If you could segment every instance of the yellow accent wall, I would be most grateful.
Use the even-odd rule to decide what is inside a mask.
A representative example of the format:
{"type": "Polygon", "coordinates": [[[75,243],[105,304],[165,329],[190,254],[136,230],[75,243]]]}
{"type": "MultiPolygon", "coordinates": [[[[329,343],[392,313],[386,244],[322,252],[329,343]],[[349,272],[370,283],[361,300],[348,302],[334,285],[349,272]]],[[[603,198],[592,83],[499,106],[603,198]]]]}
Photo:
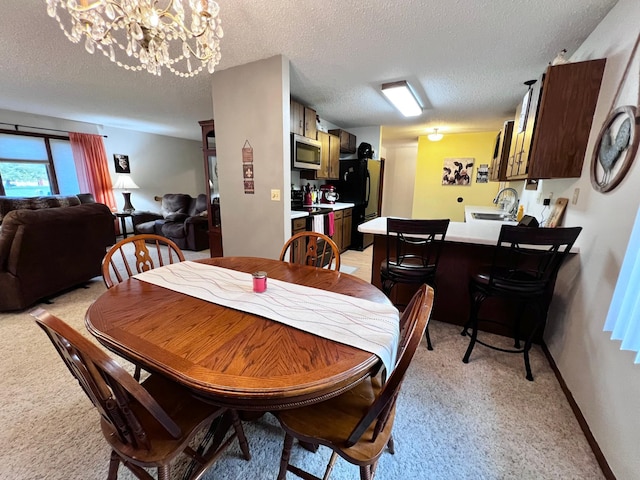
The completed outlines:
{"type": "Polygon", "coordinates": [[[413,200],[412,218],[448,218],[452,221],[464,221],[464,205],[485,206],[491,206],[500,184],[499,182],[490,182],[483,184],[476,184],[477,169],[480,164],[490,164],[497,132],[482,132],[463,134],[445,134],[442,140],[435,142],[430,142],[426,136],[419,136],[414,195],[413,200]],[[442,185],[444,158],[474,158],[474,165],[470,185],[442,185]],[[458,197],[462,198],[463,202],[457,203],[458,197]]]}

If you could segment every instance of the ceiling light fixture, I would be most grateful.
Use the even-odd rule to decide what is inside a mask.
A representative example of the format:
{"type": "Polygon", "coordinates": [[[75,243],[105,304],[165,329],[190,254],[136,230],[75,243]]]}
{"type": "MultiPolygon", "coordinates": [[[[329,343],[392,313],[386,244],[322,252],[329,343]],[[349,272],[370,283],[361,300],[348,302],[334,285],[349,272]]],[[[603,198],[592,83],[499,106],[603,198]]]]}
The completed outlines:
{"type": "Polygon", "coordinates": [[[396,108],[406,117],[412,117],[420,115],[422,112],[422,108],[414,92],[405,80],[383,84],[381,88],[383,93],[396,108]]]}
{"type": "Polygon", "coordinates": [[[434,128],[434,130],[432,133],[428,134],[428,139],[431,141],[435,142],[439,141],[443,138],[443,134],[439,133],[438,132],[438,128],[434,128]]]}
{"type": "Polygon", "coordinates": [[[68,39],[74,43],[79,43],[85,36],[84,45],[87,52],[93,54],[97,48],[114,63],[127,70],[140,71],[144,70],[155,75],[161,75],[161,66],[181,77],[193,77],[206,67],[209,73],[213,72],[221,57],[219,42],[223,36],[218,5],[214,0],[46,0],[48,16],[56,19],[68,39]],[[60,18],[60,10],[66,10],[66,23],[60,18]],[[188,8],[182,5],[188,2],[188,8]]]}

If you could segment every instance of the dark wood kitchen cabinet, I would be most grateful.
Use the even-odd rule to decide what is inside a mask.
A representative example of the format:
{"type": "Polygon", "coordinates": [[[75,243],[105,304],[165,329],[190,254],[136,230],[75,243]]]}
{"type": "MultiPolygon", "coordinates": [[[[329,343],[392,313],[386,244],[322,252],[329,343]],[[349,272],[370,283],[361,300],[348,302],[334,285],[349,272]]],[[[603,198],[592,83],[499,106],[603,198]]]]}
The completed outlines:
{"type": "Polygon", "coordinates": [[[340,138],[332,134],[329,134],[329,152],[328,156],[329,168],[329,179],[339,179],[340,171],[340,167],[339,163],[340,159],[340,138]]]}
{"type": "Polygon", "coordinates": [[[343,210],[335,210],[334,213],[334,234],[332,238],[338,248],[340,252],[344,251],[343,244],[343,210]]]}
{"type": "Polygon", "coordinates": [[[317,138],[321,145],[321,161],[319,170],[300,170],[300,174],[301,178],[309,180],[335,180],[339,179],[339,163],[340,159],[339,154],[339,137],[322,131],[317,131],[317,138]]]}
{"type": "Polygon", "coordinates": [[[340,153],[347,153],[351,154],[356,153],[357,149],[356,144],[356,136],[344,130],[340,129],[329,130],[329,133],[338,136],[340,139],[340,153]]]}
{"type": "Polygon", "coordinates": [[[580,177],[601,83],[605,66],[606,58],[588,61],[549,66],[543,76],[529,88],[522,103],[518,106],[513,131],[506,172],[506,180],[580,177]]]}
{"type": "Polygon", "coordinates": [[[313,139],[317,139],[317,118],[316,111],[309,107],[304,107],[304,136],[313,139]]]}
{"type": "Polygon", "coordinates": [[[291,132],[300,135],[304,135],[304,106],[301,104],[293,100],[290,100],[290,128],[291,132]]]}
{"type": "Polygon", "coordinates": [[[310,138],[316,139],[317,130],[316,121],[316,112],[315,110],[300,103],[292,99],[290,101],[290,128],[291,132],[300,135],[310,138]]]}
{"type": "Polygon", "coordinates": [[[339,179],[339,168],[340,138],[334,135],[320,131],[318,131],[317,134],[322,147],[321,154],[321,167],[319,171],[317,171],[317,178],[322,179],[339,179]]]}
{"type": "Polygon", "coordinates": [[[343,210],[343,219],[342,242],[342,251],[347,250],[351,246],[352,224],[352,215],[353,209],[349,208],[343,210]]]}
{"type": "Polygon", "coordinates": [[[506,173],[509,155],[514,122],[512,121],[506,121],[504,125],[497,137],[490,168],[489,175],[489,181],[506,181],[506,173]]]}
{"type": "Polygon", "coordinates": [[[341,252],[345,251],[350,247],[351,243],[352,215],[352,208],[347,208],[349,209],[334,210],[334,234],[332,238],[341,252]]]}
{"type": "Polygon", "coordinates": [[[221,223],[220,218],[220,199],[218,185],[219,185],[217,161],[214,120],[199,121],[201,128],[205,178],[205,193],[208,200],[207,205],[208,230],[210,257],[219,257],[223,256],[221,223]]]}
{"type": "MultiPolygon", "coordinates": [[[[300,260],[300,256],[306,251],[306,240],[303,238],[297,240],[291,245],[293,257],[297,264],[300,260]]],[[[300,217],[292,220],[292,236],[302,232],[306,231],[307,217],[300,217]]]]}
{"type": "Polygon", "coordinates": [[[317,140],[321,143],[320,165],[320,169],[315,172],[315,178],[324,179],[330,178],[329,147],[329,134],[318,130],[317,135],[317,140]]]}

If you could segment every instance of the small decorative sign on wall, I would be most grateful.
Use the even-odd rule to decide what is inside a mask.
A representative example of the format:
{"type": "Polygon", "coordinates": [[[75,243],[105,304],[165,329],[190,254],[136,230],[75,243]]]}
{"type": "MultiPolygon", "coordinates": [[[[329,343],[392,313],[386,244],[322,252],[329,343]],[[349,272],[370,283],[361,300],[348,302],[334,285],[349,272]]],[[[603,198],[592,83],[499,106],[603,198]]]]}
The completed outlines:
{"type": "Polygon", "coordinates": [[[562,197],[557,199],[550,216],[548,220],[545,225],[546,227],[553,228],[557,227],[561,224],[562,220],[566,207],[568,203],[568,199],[562,197]]]}
{"type": "Polygon", "coordinates": [[[246,140],[242,149],[242,163],[243,171],[244,193],[247,194],[255,194],[254,181],[253,154],[253,149],[250,144],[248,140],[246,140]]]}
{"type": "Polygon", "coordinates": [[[477,170],[476,183],[488,183],[489,177],[489,169],[488,164],[480,164],[477,170]]]}
{"type": "Polygon", "coordinates": [[[442,185],[470,185],[472,176],[474,162],[475,158],[445,158],[444,161],[443,170],[442,185]]]}

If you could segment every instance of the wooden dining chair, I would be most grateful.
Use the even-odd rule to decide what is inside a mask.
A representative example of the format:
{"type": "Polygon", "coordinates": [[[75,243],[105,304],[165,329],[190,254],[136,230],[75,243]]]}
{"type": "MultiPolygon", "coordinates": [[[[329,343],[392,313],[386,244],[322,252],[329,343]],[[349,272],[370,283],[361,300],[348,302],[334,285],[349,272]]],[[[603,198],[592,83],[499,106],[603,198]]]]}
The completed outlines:
{"type": "MultiPolygon", "coordinates": [[[[157,468],[158,480],[169,480],[173,461],[182,453],[193,459],[196,466],[187,478],[192,479],[199,478],[237,438],[245,459],[250,460],[248,445],[237,413],[196,399],[187,389],[159,375],[152,374],[141,383],[137,382],[117,363],[102,350],[62,320],[39,308],[30,313],[50,339],[66,365],[101,415],[100,423],[103,434],[112,450],[108,474],[108,480],[117,479],[119,467],[121,463],[138,478],[144,480],[154,480],[143,468],[157,468]],[[190,445],[195,437],[222,415],[229,415],[235,431],[218,448],[208,449],[201,445],[197,451],[190,445]]],[[[211,438],[205,435],[206,442],[211,438]]]]}
{"type": "Polygon", "coordinates": [[[319,232],[305,231],[293,235],[285,244],[280,255],[280,260],[295,263],[330,269],[338,271],[340,267],[340,253],[339,249],[333,240],[329,237],[319,232]]]}
{"type": "Polygon", "coordinates": [[[110,288],[136,274],[169,264],[177,263],[185,260],[184,254],[174,242],[164,237],[153,234],[140,234],[120,240],[106,254],[102,263],[102,274],[106,287],[110,288]]]}
{"type": "MultiPolygon", "coordinates": [[[[164,237],[153,234],[140,234],[120,240],[106,254],[102,262],[102,274],[105,285],[109,289],[136,274],[167,264],[177,263],[185,260],[183,252],[174,242],[164,237]]],[[[141,366],[135,365],[134,379],[139,380],[141,375],[141,366]]]]}
{"type": "Polygon", "coordinates": [[[349,462],[359,466],[361,480],[371,480],[374,476],[378,460],[387,445],[393,454],[393,446],[391,434],[395,414],[396,400],[407,369],[425,332],[431,313],[434,295],[432,287],[425,284],[415,294],[400,322],[401,334],[396,365],[385,384],[380,381],[380,376],[369,377],[350,390],[326,401],[275,413],[286,433],[277,480],[285,480],[287,470],[306,480],[319,480],[321,479],[289,463],[294,439],[306,444],[328,446],[333,452],[323,477],[327,479],[339,455],[349,462]]]}

